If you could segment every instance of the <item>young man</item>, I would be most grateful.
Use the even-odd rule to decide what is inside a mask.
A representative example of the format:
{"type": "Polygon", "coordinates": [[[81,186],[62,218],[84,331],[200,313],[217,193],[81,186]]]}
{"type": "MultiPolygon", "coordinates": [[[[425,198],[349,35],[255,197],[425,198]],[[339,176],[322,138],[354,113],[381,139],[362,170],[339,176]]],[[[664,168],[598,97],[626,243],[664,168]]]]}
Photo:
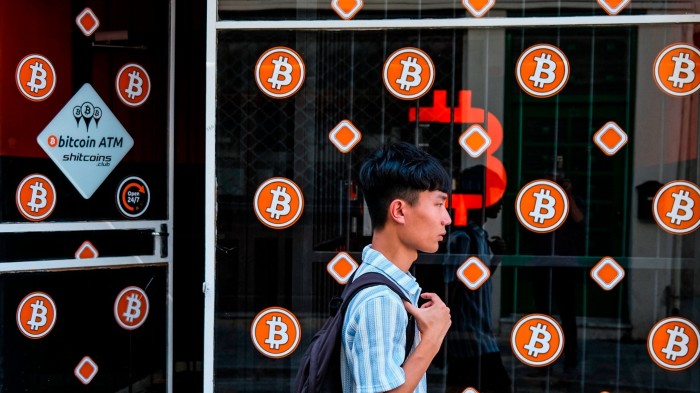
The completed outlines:
{"type": "Polygon", "coordinates": [[[369,272],[379,272],[396,282],[412,302],[405,302],[386,286],[374,286],[361,291],[353,298],[347,310],[342,333],[341,372],[344,392],[426,392],[427,386],[425,374],[433,358],[437,353],[451,323],[449,309],[435,293],[421,293],[421,289],[409,270],[417,258],[419,251],[434,253],[446,234],[446,226],[452,222],[445,206],[451,179],[440,163],[433,157],[410,144],[401,142],[384,146],[375,152],[361,167],[359,179],[373,227],[372,243],[363,249],[362,262],[354,277],[369,272]],[[412,351],[405,360],[406,330],[407,323],[418,323],[412,351]],[[418,308],[419,297],[427,301],[418,308]],[[409,320],[408,313],[416,320],[409,320]]]}

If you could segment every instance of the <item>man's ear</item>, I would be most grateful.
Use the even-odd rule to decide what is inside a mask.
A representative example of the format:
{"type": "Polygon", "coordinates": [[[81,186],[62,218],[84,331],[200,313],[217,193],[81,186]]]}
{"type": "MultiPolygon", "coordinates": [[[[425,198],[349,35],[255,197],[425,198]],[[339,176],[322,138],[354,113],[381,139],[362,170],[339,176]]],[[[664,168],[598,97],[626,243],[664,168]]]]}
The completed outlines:
{"type": "Polygon", "coordinates": [[[400,224],[404,224],[405,222],[404,210],[407,206],[407,202],[401,199],[395,199],[389,204],[388,215],[388,219],[400,224]]]}

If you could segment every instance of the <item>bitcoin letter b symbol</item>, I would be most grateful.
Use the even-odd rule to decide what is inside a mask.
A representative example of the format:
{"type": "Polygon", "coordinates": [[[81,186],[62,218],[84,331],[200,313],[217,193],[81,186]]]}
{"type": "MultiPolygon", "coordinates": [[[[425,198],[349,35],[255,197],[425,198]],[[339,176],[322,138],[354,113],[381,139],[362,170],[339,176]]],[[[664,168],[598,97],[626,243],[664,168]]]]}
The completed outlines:
{"type": "Polygon", "coordinates": [[[287,343],[289,339],[287,332],[287,325],[282,322],[282,318],[278,316],[273,316],[270,320],[266,321],[266,324],[269,325],[269,333],[268,337],[264,342],[269,345],[270,349],[280,349],[280,345],[283,345],[287,343]]]}
{"type": "Polygon", "coordinates": [[[288,57],[281,56],[276,60],[271,60],[275,67],[273,72],[272,77],[268,78],[268,81],[273,89],[280,90],[283,86],[287,86],[291,83],[292,79],[291,73],[292,71],[292,67],[288,61],[288,57]],[[280,80],[280,76],[284,76],[284,79],[280,80]]]}
{"type": "Polygon", "coordinates": [[[273,194],[271,205],[266,210],[266,212],[270,213],[270,217],[273,219],[278,220],[283,216],[285,216],[289,213],[291,209],[290,205],[291,197],[286,191],[287,189],[284,187],[278,186],[277,189],[269,191],[273,194]],[[280,210],[277,206],[281,206],[280,210]]]}
{"type": "Polygon", "coordinates": [[[46,315],[49,310],[44,306],[44,302],[41,300],[37,300],[35,303],[29,304],[32,309],[32,313],[31,317],[27,322],[31,329],[35,331],[47,324],[47,319],[46,315]]]}
{"type": "Polygon", "coordinates": [[[46,77],[47,79],[47,73],[40,62],[36,62],[30,66],[32,73],[29,82],[27,82],[27,86],[29,87],[31,92],[36,93],[45,88],[46,88],[47,84],[46,77]]]}
{"type": "Polygon", "coordinates": [[[548,84],[552,83],[555,79],[555,75],[556,65],[551,59],[551,54],[547,54],[543,53],[540,57],[535,57],[534,59],[537,64],[534,74],[528,78],[534,83],[534,87],[543,88],[548,84]],[[546,78],[542,78],[540,77],[543,73],[546,74],[546,78]]]}
{"type": "Polygon", "coordinates": [[[695,74],[693,70],[695,69],[695,63],[690,60],[690,53],[680,53],[679,56],[672,57],[672,59],[675,63],[673,74],[667,79],[673,83],[673,87],[682,89],[686,83],[692,83],[695,78],[695,74]],[[682,73],[685,77],[681,78],[682,73]]]}
{"type": "Polygon", "coordinates": [[[401,60],[400,62],[403,66],[402,74],[400,78],[396,80],[396,83],[399,84],[402,90],[409,91],[413,87],[418,86],[421,82],[421,76],[422,68],[417,62],[417,58],[409,56],[406,60],[401,60]]]}
{"type": "Polygon", "coordinates": [[[143,90],[142,91],[143,80],[140,75],[138,71],[133,71],[128,74],[129,79],[129,83],[128,88],[124,91],[127,95],[132,100],[136,97],[140,96],[142,94],[143,90]]]}

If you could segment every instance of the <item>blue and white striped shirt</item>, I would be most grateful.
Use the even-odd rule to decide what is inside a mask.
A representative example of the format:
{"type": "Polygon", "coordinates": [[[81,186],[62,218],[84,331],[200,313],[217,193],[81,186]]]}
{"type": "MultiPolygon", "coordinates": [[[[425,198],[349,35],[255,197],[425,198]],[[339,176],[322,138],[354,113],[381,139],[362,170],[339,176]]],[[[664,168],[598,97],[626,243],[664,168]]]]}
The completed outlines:
{"type": "MultiPolygon", "coordinates": [[[[405,383],[405,375],[401,366],[404,361],[408,316],[401,298],[385,285],[378,285],[360,291],[349,304],[346,314],[342,332],[341,371],[343,392],[364,393],[384,392],[395,388],[405,383]]],[[[378,272],[392,279],[402,289],[413,304],[417,305],[421,290],[413,275],[402,271],[379,252],[373,249],[370,244],[364,248],[362,256],[363,262],[355,273],[355,277],[368,272],[378,272]]],[[[427,391],[426,378],[425,374],[414,392],[423,393],[427,391]]],[[[414,350],[421,339],[417,328],[413,346],[414,350]]]]}

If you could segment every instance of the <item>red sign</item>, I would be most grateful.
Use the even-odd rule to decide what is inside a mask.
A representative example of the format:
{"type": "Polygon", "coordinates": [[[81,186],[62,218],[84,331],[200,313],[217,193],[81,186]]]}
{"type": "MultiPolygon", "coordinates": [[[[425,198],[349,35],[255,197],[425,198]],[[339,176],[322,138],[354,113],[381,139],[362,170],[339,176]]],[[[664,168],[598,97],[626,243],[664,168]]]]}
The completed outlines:
{"type": "MultiPolygon", "coordinates": [[[[422,106],[416,110],[416,108],[410,108],[408,117],[410,122],[420,121],[421,123],[466,124],[478,123],[487,127],[479,127],[485,142],[486,136],[490,141],[486,149],[485,165],[487,169],[485,181],[485,195],[475,194],[453,194],[449,204],[454,211],[454,226],[465,226],[467,222],[467,211],[471,209],[478,209],[494,205],[503,197],[507,183],[507,177],[503,163],[494,155],[501,145],[503,138],[503,129],[501,123],[495,115],[480,108],[472,108],[472,92],[468,90],[459,91],[458,100],[458,106],[453,108],[447,106],[447,90],[435,90],[433,96],[433,107],[422,106]]],[[[467,132],[467,137],[473,137],[467,132]]],[[[470,127],[467,131],[474,129],[470,127]]]]}

